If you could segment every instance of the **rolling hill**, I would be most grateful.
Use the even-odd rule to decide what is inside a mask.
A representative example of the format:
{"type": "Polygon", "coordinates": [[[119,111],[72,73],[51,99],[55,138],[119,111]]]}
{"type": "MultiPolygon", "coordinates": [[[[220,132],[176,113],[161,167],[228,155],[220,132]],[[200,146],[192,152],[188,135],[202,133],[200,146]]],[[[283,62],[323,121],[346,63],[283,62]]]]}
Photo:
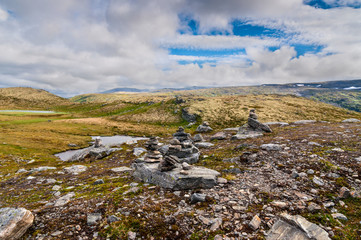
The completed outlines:
{"type": "Polygon", "coordinates": [[[44,90],[31,88],[27,87],[14,87],[12,88],[0,88],[0,109],[50,109],[55,106],[73,104],[69,100],[50,93],[44,90]]]}

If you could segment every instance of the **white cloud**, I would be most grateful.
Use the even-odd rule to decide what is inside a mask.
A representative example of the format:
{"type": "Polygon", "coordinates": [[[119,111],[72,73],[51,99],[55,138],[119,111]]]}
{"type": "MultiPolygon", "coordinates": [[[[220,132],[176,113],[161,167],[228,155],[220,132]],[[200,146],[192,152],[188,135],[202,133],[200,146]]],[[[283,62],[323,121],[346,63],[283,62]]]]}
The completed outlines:
{"type": "Polygon", "coordinates": [[[2,9],[0,7],[0,23],[2,21],[6,21],[8,18],[8,13],[2,9]]]}
{"type": "Polygon", "coordinates": [[[214,85],[248,85],[278,82],[293,82],[359,78],[361,74],[361,29],[361,10],[352,8],[318,9],[303,5],[301,0],[256,0],[252,1],[244,0],[173,0],[126,0],[122,1],[110,0],[69,0],[50,2],[46,0],[13,0],[0,3],[0,86],[31,86],[73,94],[99,91],[121,86],[145,88],[160,87],[179,87],[193,85],[209,86],[214,85]],[[181,35],[177,31],[186,27],[181,25],[178,15],[185,13],[199,21],[200,33],[206,33],[215,29],[228,33],[231,27],[230,22],[237,18],[246,19],[252,23],[283,30],[288,33],[287,39],[248,37],[225,35],[210,36],[205,34],[195,36],[187,34],[181,35]],[[169,55],[167,47],[194,49],[246,49],[246,54],[222,56],[183,56],[169,55]],[[311,43],[325,46],[322,52],[298,57],[294,49],[288,44],[311,43]],[[202,68],[197,64],[180,65],[177,61],[214,61],[218,63],[205,63],[202,68]],[[284,46],[273,52],[266,49],[271,46],[284,46]]]}

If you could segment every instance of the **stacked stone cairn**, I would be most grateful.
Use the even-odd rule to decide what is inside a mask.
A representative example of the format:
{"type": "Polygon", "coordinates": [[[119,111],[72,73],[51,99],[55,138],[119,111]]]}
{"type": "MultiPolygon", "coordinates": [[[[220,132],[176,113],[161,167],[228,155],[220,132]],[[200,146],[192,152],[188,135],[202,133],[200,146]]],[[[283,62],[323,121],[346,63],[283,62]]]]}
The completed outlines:
{"type": "Polygon", "coordinates": [[[147,150],[148,151],[144,158],[144,161],[147,162],[158,162],[162,161],[163,157],[161,153],[159,151],[159,142],[157,138],[158,137],[150,137],[150,139],[145,143],[145,147],[147,150]]]}
{"type": "Polygon", "coordinates": [[[255,109],[251,109],[249,115],[248,119],[247,124],[244,125],[240,127],[236,135],[233,136],[232,139],[242,139],[253,138],[261,136],[263,136],[263,132],[272,132],[271,128],[269,126],[258,121],[258,117],[255,111],[255,109]]]}
{"type": "Polygon", "coordinates": [[[248,122],[248,126],[254,130],[258,131],[271,132],[272,132],[271,128],[269,126],[258,121],[258,117],[256,113],[255,114],[255,109],[251,109],[249,115],[248,122]]]}
{"type": "Polygon", "coordinates": [[[179,128],[176,133],[172,134],[174,138],[170,141],[170,144],[168,150],[165,154],[167,156],[176,156],[178,159],[180,163],[187,162],[185,163],[192,164],[198,162],[200,154],[200,153],[199,149],[195,146],[194,147],[193,141],[190,135],[190,134],[185,132],[183,127],[179,127],[179,128]]]}
{"type": "Polygon", "coordinates": [[[191,166],[190,164],[197,162],[200,155],[198,148],[194,146],[190,134],[184,132],[184,128],[180,127],[174,135],[168,146],[163,146],[162,151],[163,155],[159,152],[158,141],[155,137],[149,139],[145,146],[148,151],[144,159],[138,159],[131,165],[134,169],[133,176],[137,179],[149,183],[155,184],[162,187],[176,190],[189,189],[210,188],[217,184],[217,178],[220,174],[219,172],[199,166],[191,166]]]}

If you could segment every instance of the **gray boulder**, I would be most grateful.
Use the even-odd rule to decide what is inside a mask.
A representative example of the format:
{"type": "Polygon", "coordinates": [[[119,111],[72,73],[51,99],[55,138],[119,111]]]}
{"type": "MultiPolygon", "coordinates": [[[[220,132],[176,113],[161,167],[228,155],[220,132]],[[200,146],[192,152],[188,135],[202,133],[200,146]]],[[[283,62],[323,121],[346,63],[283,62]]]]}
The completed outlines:
{"type": "Polygon", "coordinates": [[[205,148],[203,149],[207,149],[213,146],[214,146],[214,144],[207,142],[198,142],[194,144],[196,145],[195,146],[200,149],[205,148]]]}
{"type": "Polygon", "coordinates": [[[227,134],[223,132],[219,132],[215,134],[211,137],[211,140],[223,140],[227,138],[227,134]]]}
{"type": "Polygon", "coordinates": [[[193,139],[194,142],[203,142],[204,140],[203,136],[200,134],[196,134],[193,139]]]}
{"type": "Polygon", "coordinates": [[[196,122],[197,120],[198,115],[194,114],[192,114],[189,112],[189,108],[183,108],[182,111],[182,118],[188,122],[196,122]]]}
{"type": "Polygon", "coordinates": [[[301,125],[302,124],[308,124],[315,123],[318,121],[314,120],[301,120],[293,122],[293,124],[301,125]]]}
{"type": "Polygon", "coordinates": [[[219,172],[209,169],[203,167],[193,166],[188,170],[184,170],[182,167],[178,167],[169,171],[163,172],[159,171],[159,163],[150,163],[140,162],[133,164],[134,171],[133,176],[137,179],[145,182],[150,183],[166,188],[176,190],[190,189],[205,188],[211,188],[217,184],[217,178],[220,174],[219,172]]]}
{"type": "Polygon", "coordinates": [[[261,149],[268,151],[278,151],[282,150],[282,146],[278,144],[263,144],[259,147],[261,147],[261,149]]]}
{"type": "Polygon", "coordinates": [[[327,232],[317,225],[310,222],[301,216],[297,215],[293,216],[283,213],[280,218],[272,227],[268,233],[266,239],[269,240],[279,240],[283,239],[302,240],[330,240],[327,232]]]}
{"type": "Polygon", "coordinates": [[[1,208],[0,211],[0,239],[9,240],[13,240],[20,239],[31,225],[33,224],[34,219],[34,215],[28,210],[24,208],[1,208]]]}
{"type": "Polygon", "coordinates": [[[87,170],[87,167],[82,165],[72,165],[74,166],[66,167],[63,169],[66,173],[76,174],[75,175],[85,171],[87,170]]]}
{"type": "Polygon", "coordinates": [[[206,132],[210,132],[214,130],[210,127],[210,126],[208,122],[204,121],[206,122],[204,122],[200,125],[197,127],[196,132],[204,133],[206,132]]]}

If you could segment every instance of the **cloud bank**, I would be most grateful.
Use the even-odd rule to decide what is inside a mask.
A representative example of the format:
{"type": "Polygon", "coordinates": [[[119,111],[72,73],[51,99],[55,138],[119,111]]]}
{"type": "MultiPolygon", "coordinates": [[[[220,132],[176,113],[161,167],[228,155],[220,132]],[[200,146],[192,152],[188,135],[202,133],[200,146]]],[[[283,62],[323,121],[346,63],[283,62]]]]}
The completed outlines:
{"type": "Polygon", "coordinates": [[[145,0],[77,0],[50,1],[44,0],[13,0],[0,2],[0,87],[19,86],[27,86],[46,89],[66,96],[90,92],[97,92],[117,87],[158,88],[166,87],[251,85],[269,83],[304,82],[341,79],[355,79],[361,77],[361,9],[357,6],[361,2],[348,0],[340,1],[325,0],[326,8],[317,7],[309,1],[295,0],[250,0],[178,0],[174,1],[160,0],[151,1],[145,0]]]}

